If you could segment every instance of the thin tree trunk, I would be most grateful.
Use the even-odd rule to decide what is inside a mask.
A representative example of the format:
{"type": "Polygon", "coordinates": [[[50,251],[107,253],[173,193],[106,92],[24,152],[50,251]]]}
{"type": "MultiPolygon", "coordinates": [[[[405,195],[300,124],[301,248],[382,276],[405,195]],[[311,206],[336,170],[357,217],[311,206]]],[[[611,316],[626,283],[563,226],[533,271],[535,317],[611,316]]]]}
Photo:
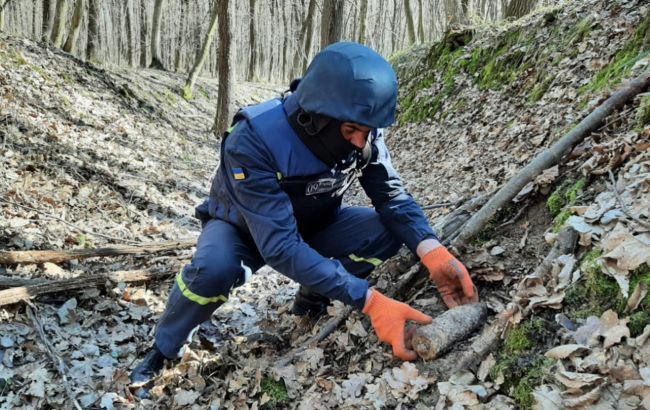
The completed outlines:
{"type": "Polygon", "coordinates": [[[409,44],[415,44],[416,40],[415,26],[412,12],[410,4],[410,0],[404,0],[404,7],[406,18],[406,22],[408,33],[409,44]]]}
{"type": "Polygon", "coordinates": [[[418,14],[419,12],[418,25],[418,37],[420,42],[425,42],[424,25],[423,21],[424,19],[423,4],[423,0],[419,0],[419,7],[418,14]]]}
{"type": "Polygon", "coordinates": [[[230,49],[232,38],[230,25],[229,4],[229,0],[218,0],[217,5],[218,6],[219,34],[218,69],[218,91],[217,108],[215,117],[214,130],[215,134],[218,138],[225,132],[228,127],[230,118],[230,112],[229,107],[232,95],[230,49]]]}
{"type": "Polygon", "coordinates": [[[81,24],[83,20],[85,11],[85,7],[86,0],[77,0],[75,5],[75,9],[73,14],[72,21],[69,33],[65,44],[63,50],[69,53],[74,54],[76,50],[78,40],[81,29],[81,24]]]}
{"type": "Polygon", "coordinates": [[[250,18],[249,27],[249,40],[250,48],[249,61],[247,75],[247,81],[254,81],[256,78],[255,70],[257,63],[257,49],[256,44],[255,21],[255,0],[249,0],[249,14],[250,18]]]}
{"type": "Polygon", "coordinates": [[[341,37],[342,32],[343,14],[343,7],[344,5],[343,0],[324,0],[322,8],[321,23],[321,29],[320,48],[323,49],[328,45],[338,41],[341,37]]]}
{"type": "Polygon", "coordinates": [[[219,12],[219,2],[223,0],[216,0],[214,3],[209,28],[200,51],[197,55],[192,69],[186,82],[184,90],[184,98],[191,99],[193,95],[193,88],[197,78],[209,54],[209,52],[217,26],[217,20],[219,12]]]}
{"type": "Polygon", "coordinates": [[[56,7],[56,11],[54,21],[54,27],[52,33],[51,41],[55,47],[61,48],[63,44],[67,14],[67,0],[57,0],[56,7]]]}
{"type": "Polygon", "coordinates": [[[519,18],[527,14],[534,8],[536,1],[534,0],[511,0],[505,8],[505,18],[519,18]]]}
{"type": "Polygon", "coordinates": [[[147,52],[148,49],[147,44],[147,30],[148,26],[147,23],[148,21],[146,4],[147,0],[142,0],[140,12],[140,67],[148,67],[148,63],[147,52]]]}
{"type": "Polygon", "coordinates": [[[50,43],[50,38],[54,20],[54,15],[52,12],[52,0],[43,0],[43,14],[42,27],[41,40],[46,43],[50,43]]]}
{"type": "Polygon", "coordinates": [[[359,17],[359,32],[357,40],[358,43],[362,44],[365,42],[366,30],[366,20],[368,5],[368,0],[361,0],[360,10],[359,17]]]}
{"type": "Polygon", "coordinates": [[[4,31],[5,17],[5,9],[8,4],[10,0],[0,0],[0,31],[4,31]]]}
{"type": "Polygon", "coordinates": [[[88,32],[87,41],[86,54],[86,58],[88,61],[95,62],[97,61],[97,55],[99,35],[99,29],[98,6],[97,0],[89,0],[88,32]]]}
{"type": "Polygon", "coordinates": [[[154,9],[153,22],[151,44],[151,55],[152,59],[150,67],[158,69],[165,69],[162,63],[161,54],[161,36],[162,14],[163,4],[164,0],[155,0],[154,9]]]}
{"type": "Polygon", "coordinates": [[[127,44],[126,51],[128,55],[128,63],[130,67],[135,67],[135,57],[134,48],[135,34],[134,23],[133,6],[130,0],[125,0],[126,14],[127,36],[127,44]]]}
{"type": "Polygon", "coordinates": [[[393,11],[391,23],[391,52],[397,49],[396,42],[397,44],[398,30],[398,19],[397,19],[399,8],[399,2],[395,1],[393,4],[393,11]]]}
{"type": "Polygon", "coordinates": [[[311,51],[313,39],[313,16],[315,8],[316,0],[310,0],[307,15],[305,19],[305,25],[306,23],[305,32],[305,39],[303,60],[301,71],[303,74],[306,70],[309,56],[311,51]]]}
{"type": "Polygon", "coordinates": [[[287,77],[287,70],[286,72],[287,64],[287,50],[290,48],[286,42],[288,39],[288,32],[287,11],[287,7],[282,3],[280,3],[282,9],[283,35],[278,43],[280,47],[282,53],[281,78],[282,81],[285,81],[287,77]]]}

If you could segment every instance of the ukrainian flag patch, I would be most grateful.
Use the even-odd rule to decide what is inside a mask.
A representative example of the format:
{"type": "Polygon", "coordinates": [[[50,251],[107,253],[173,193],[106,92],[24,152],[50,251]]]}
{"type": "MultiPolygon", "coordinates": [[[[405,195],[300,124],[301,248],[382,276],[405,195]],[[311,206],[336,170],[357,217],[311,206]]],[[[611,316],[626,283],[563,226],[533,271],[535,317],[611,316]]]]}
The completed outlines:
{"type": "Polygon", "coordinates": [[[246,179],[246,174],[244,169],[239,167],[234,167],[236,168],[231,168],[234,180],[242,180],[246,179]]]}

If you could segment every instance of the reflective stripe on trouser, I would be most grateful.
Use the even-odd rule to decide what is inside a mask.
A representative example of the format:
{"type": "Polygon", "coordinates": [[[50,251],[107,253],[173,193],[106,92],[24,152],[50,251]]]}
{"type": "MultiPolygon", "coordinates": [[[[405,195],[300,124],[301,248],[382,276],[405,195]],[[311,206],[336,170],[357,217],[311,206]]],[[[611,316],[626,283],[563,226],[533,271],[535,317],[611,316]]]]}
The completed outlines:
{"type": "MultiPolygon", "coordinates": [[[[376,266],[397,253],[402,244],[387,229],[381,221],[378,213],[371,208],[348,207],[340,210],[334,223],[306,239],[309,244],[323,256],[334,258],[340,261],[348,272],[358,277],[366,278],[376,266]]],[[[325,298],[302,286],[299,291],[303,296],[316,295],[316,299],[325,298]]]]}
{"type": "Polygon", "coordinates": [[[224,221],[216,220],[208,220],[197,242],[197,248],[190,264],[186,265],[176,278],[171,290],[166,309],[159,320],[156,330],[156,345],[164,355],[170,358],[176,357],[193,329],[210,318],[215,309],[225,302],[232,288],[243,284],[263,263],[254,246],[238,229],[224,221]]]}

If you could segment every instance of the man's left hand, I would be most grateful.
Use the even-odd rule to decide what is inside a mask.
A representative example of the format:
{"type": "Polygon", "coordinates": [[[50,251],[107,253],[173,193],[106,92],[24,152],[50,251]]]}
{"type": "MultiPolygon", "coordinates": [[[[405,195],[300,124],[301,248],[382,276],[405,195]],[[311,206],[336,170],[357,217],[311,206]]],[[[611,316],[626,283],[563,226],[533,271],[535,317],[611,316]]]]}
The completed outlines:
{"type": "Polygon", "coordinates": [[[425,254],[420,261],[429,269],[430,278],[436,285],[447,307],[452,308],[460,305],[478,302],[478,292],[471,279],[465,266],[457,259],[443,246],[439,246],[425,254]]]}

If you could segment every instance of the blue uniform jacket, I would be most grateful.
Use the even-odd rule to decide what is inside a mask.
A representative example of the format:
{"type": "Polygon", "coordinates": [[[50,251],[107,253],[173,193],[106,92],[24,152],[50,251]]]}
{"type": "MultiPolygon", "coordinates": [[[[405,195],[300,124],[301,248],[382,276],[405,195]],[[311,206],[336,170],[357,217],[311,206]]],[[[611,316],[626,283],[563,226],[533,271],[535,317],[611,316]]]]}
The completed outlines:
{"type": "Polygon", "coordinates": [[[349,274],[338,261],[321,256],[304,241],[303,237],[334,218],[340,206],[343,193],[357,176],[385,226],[413,252],[422,239],[436,238],[421,209],[402,185],[399,175],[392,166],[381,128],[373,132],[371,162],[359,172],[352,163],[347,169],[332,169],[314,156],[294,132],[286,117],[299,107],[291,95],[284,100],[276,99],[246,109],[236,117],[237,124],[222,143],[221,161],[211,188],[210,198],[196,210],[199,217],[217,218],[230,222],[252,237],[263,259],[269,266],[296,281],[330,298],[336,299],[360,309],[364,306],[368,282],[349,274]],[[293,192],[295,186],[306,187],[305,192],[293,192]]]}

